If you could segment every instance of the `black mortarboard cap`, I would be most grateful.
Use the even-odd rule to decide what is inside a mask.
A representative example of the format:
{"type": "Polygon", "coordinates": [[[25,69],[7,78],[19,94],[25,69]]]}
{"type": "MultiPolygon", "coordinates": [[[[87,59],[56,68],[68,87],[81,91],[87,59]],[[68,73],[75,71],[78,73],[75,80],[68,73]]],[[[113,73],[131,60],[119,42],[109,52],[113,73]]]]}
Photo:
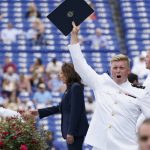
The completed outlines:
{"type": "Polygon", "coordinates": [[[58,29],[66,36],[71,32],[73,27],[72,25],[72,21],[74,21],[77,26],[81,24],[86,18],[94,12],[94,10],[83,0],[65,0],[64,2],[59,5],[56,9],[47,16],[50,21],[54,24],[55,24],[58,29]]]}

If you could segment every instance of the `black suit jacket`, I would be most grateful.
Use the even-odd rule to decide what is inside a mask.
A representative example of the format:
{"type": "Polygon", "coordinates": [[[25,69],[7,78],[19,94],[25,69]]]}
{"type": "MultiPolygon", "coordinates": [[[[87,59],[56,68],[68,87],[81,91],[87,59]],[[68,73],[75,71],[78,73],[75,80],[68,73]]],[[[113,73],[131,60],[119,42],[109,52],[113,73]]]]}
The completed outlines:
{"type": "Polygon", "coordinates": [[[61,129],[63,137],[66,138],[66,135],[69,134],[75,136],[85,136],[88,129],[88,121],[86,115],[85,107],[84,98],[83,86],[78,83],[73,83],[68,86],[68,87],[62,98],[60,105],[46,108],[38,110],[40,119],[41,118],[46,117],[53,114],[60,113],[61,113],[62,117],[61,118],[61,129]]]}

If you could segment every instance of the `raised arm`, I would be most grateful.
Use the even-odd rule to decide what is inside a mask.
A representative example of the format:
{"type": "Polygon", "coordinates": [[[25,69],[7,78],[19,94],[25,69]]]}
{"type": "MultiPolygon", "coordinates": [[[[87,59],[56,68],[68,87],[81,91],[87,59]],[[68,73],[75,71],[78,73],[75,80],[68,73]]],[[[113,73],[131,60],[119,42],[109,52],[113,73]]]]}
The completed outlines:
{"type": "Polygon", "coordinates": [[[87,63],[81,51],[81,49],[79,43],[78,37],[79,27],[75,26],[74,22],[73,25],[73,29],[71,35],[71,41],[69,46],[68,46],[72,59],[75,69],[77,72],[81,77],[85,84],[87,84],[90,88],[95,89],[96,89],[100,82],[103,81],[102,77],[95,72],[87,63]]]}

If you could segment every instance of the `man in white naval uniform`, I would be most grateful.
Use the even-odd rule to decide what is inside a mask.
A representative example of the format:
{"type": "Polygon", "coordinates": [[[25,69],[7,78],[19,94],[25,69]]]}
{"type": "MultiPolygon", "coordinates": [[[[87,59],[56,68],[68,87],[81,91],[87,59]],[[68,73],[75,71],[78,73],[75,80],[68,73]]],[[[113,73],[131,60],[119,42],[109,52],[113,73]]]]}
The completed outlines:
{"type": "Polygon", "coordinates": [[[144,90],[133,87],[131,85],[128,81],[127,78],[130,71],[128,58],[124,55],[118,55],[111,59],[111,78],[106,73],[99,75],[87,64],[81,51],[80,45],[78,43],[78,37],[79,27],[77,27],[73,23],[73,30],[71,34],[71,45],[68,46],[72,59],[75,68],[78,73],[81,77],[84,83],[88,85],[94,92],[95,97],[96,101],[96,107],[91,121],[90,126],[85,139],[85,143],[89,144],[89,145],[93,146],[93,150],[138,150],[137,138],[136,131],[136,123],[139,116],[142,112],[146,117],[150,117],[150,105],[147,97],[143,93],[144,90]],[[143,95],[145,96],[143,101],[143,95]]]}
{"type": "MultiPolygon", "coordinates": [[[[149,71],[149,73],[146,79],[143,84],[143,85],[145,88],[145,90],[150,97],[150,50],[150,48],[147,52],[145,60],[146,65],[146,69],[148,69],[149,71]]],[[[138,120],[137,125],[137,131],[138,129],[142,123],[145,119],[145,117],[142,113],[138,120]]]]}

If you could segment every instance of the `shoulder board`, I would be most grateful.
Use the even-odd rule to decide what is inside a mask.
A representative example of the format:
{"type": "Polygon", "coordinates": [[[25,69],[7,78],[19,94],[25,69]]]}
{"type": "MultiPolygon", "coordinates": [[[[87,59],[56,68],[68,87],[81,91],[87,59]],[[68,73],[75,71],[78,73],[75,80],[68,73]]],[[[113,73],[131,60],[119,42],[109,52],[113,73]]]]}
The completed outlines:
{"type": "Polygon", "coordinates": [[[132,86],[137,88],[144,89],[145,89],[145,86],[139,85],[131,84],[132,86]]]}

